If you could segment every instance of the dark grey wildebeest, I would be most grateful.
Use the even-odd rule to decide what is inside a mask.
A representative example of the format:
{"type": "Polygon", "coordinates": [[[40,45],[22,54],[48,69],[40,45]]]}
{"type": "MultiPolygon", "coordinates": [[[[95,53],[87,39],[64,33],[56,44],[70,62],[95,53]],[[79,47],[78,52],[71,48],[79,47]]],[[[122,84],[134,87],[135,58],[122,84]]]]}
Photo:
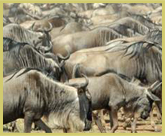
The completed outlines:
{"type": "MultiPolygon", "coordinates": [[[[161,83],[159,84],[155,84],[148,88],[144,87],[142,87],[134,83],[128,82],[127,80],[123,79],[118,75],[114,73],[110,73],[97,77],[90,77],[89,79],[89,83],[88,87],[87,87],[91,95],[92,101],[92,110],[108,109],[110,117],[111,132],[115,132],[118,127],[118,120],[117,113],[120,108],[123,107],[126,113],[131,113],[130,116],[132,119],[132,115],[134,119],[132,125],[132,132],[136,132],[136,122],[138,117],[142,117],[140,118],[145,119],[148,117],[152,107],[152,102],[155,101],[160,101],[160,99],[151,92],[153,91],[161,85],[161,83]]],[[[78,83],[82,83],[84,82],[84,78],[73,78],[75,79],[70,79],[69,82],[71,84],[78,83]]]]}
{"type": "Polygon", "coordinates": [[[75,87],[70,86],[54,81],[39,71],[32,69],[23,69],[13,75],[3,78],[3,124],[5,124],[15,120],[19,118],[24,118],[24,132],[31,132],[31,127],[33,121],[39,126],[40,126],[47,132],[52,132],[48,127],[55,128],[64,128],[65,132],[70,130],[72,132],[87,130],[90,128],[88,122],[91,121],[91,98],[86,88],[88,84],[88,80],[86,77],[86,82],[79,84],[74,85],[75,87]],[[44,116],[48,119],[48,123],[49,127],[46,126],[41,119],[42,116],[44,116]]]}

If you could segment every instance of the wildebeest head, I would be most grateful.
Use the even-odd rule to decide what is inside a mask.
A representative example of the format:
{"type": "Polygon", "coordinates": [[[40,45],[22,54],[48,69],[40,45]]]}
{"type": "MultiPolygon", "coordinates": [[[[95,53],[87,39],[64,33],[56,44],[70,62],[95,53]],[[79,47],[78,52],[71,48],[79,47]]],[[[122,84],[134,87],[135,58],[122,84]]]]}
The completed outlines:
{"type": "Polygon", "coordinates": [[[155,100],[155,102],[160,101],[160,100],[157,96],[152,93],[152,91],[153,91],[159,87],[162,83],[155,82],[155,83],[145,90],[144,94],[137,100],[137,102],[135,110],[137,110],[140,115],[141,118],[143,119],[147,119],[149,115],[152,108],[152,104],[155,100]]]}
{"type": "Polygon", "coordinates": [[[69,85],[77,88],[78,92],[79,99],[80,109],[80,115],[81,121],[82,119],[85,123],[85,127],[84,130],[89,130],[91,128],[92,118],[92,110],[91,95],[88,90],[87,87],[89,83],[89,82],[88,78],[84,75],[81,75],[85,77],[86,81],[86,83],[78,84],[75,83],[71,84],[69,82],[69,85]]]}
{"type": "MultiPolygon", "coordinates": [[[[50,51],[52,47],[51,36],[50,37],[49,33],[52,29],[53,27],[51,23],[49,23],[49,27],[50,26],[48,29],[44,28],[42,28],[38,30],[37,31],[37,32],[41,32],[42,34],[43,35],[39,37],[40,41],[39,39],[40,42],[36,43],[39,48],[40,49],[44,52],[46,52],[50,51]],[[41,48],[44,46],[46,48],[41,48]]],[[[35,24],[34,22],[30,28],[30,30],[31,28],[33,32],[33,28],[35,24]]]]}
{"type": "Polygon", "coordinates": [[[64,69],[65,60],[69,59],[70,55],[70,54],[69,52],[67,56],[65,56],[65,57],[60,54],[55,55],[52,53],[46,53],[43,55],[47,58],[50,58],[57,63],[57,64],[59,68],[55,70],[59,70],[57,71],[56,72],[56,80],[58,80],[59,81],[61,77],[62,73],[63,75],[64,69]],[[58,76],[57,74],[58,72],[58,76]]]}

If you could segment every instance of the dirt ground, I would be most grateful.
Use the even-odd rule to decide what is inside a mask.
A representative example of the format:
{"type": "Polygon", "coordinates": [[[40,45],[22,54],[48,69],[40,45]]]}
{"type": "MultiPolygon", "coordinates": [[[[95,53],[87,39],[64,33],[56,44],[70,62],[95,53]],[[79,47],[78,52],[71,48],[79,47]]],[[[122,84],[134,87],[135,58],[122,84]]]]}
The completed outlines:
{"type": "MultiPolygon", "coordinates": [[[[155,132],[155,133],[161,133],[162,131],[162,126],[161,121],[162,120],[158,119],[156,112],[154,115],[154,120],[156,124],[156,130],[157,128],[156,132],[153,130],[155,129],[151,126],[151,122],[149,117],[147,120],[143,120],[139,119],[137,123],[137,133],[151,133],[155,132]]],[[[131,126],[127,127],[126,131],[123,127],[123,125],[124,121],[119,116],[119,126],[116,132],[117,133],[131,133],[131,126]]],[[[24,120],[20,119],[18,120],[17,121],[17,129],[19,129],[14,131],[16,132],[23,132],[23,121],[24,120]]],[[[105,120],[106,124],[106,132],[108,133],[110,132],[110,128],[109,117],[108,115],[104,115],[105,120]]],[[[100,132],[97,126],[93,123],[92,129],[90,131],[82,132],[85,133],[100,133],[100,132]]],[[[52,132],[55,133],[63,133],[63,131],[59,129],[52,129],[52,132]]],[[[4,133],[11,133],[9,129],[5,126],[4,125],[3,131],[4,129],[4,133]]],[[[34,130],[33,128],[32,133],[45,133],[44,131],[40,130],[34,130]]]]}

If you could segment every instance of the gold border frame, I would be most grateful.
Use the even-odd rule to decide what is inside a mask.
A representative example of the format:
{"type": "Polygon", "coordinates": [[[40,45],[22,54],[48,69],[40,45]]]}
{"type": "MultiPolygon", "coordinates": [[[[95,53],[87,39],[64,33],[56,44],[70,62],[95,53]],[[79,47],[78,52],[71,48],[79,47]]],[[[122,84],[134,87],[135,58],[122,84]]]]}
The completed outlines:
{"type": "MultiPolygon", "coordinates": [[[[37,135],[59,135],[67,136],[65,135],[75,136],[80,135],[78,136],[89,135],[93,136],[106,135],[125,136],[139,135],[140,136],[164,136],[165,134],[165,125],[163,125],[164,121],[165,123],[165,119],[164,117],[165,113],[164,110],[165,110],[164,106],[162,106],[163,110],[162,120],[162,132],[160,133],[138,133],[134,134],[128,133],[113,133],[115,134],[109,133],[74,133],[66,133],[68,134],[62,133],[53,133],[49,134],[43,133],[32,133],[28,134],[22,133],[3,133],[3,112],[2,114],[3,108],[3,71],[3,53],[0,53],[0,61],[2,62],[0,66],[0,84],[1,82],[0,91],[0,111],[1,109],[0,116],[0,136],[11,136],[13,135],[18,136],[37,135]]],[[[136,1],[132,0],[116,0],[118,1],[112,0],[111,1],[105,0],[93,0],[95,1],[90,0],[90,2],[89,1],[89,0],[78,1],[74,0],[46,0],[48,1],[44,0],[0,0],[0,14],[1,16],[0,27],[1,25],[0,30],[2,33],[0,33],[1,36],[3,36],[3,7],[3,3],[94,3],[101,3],[99,2],[106,3],[162,3],[162,7],[165,7],[165,1],[163,0],[140,0],[136,1]]],[[[1,46],[0,47],[0,52],[3,52],[3,48],[2,43],[3,45],[3,41],[1,38],[0,42],[1,46]]],[[[163,61],[165,56],[165,51],[163,50],[162,57],[163,61]]],[[[162,60],[162,74],[163,74],[163,69],[165,64],[162,60]]],[[[162,98],[164,98],[165,97],[165,93],[163,90],[162,94],[162,98]]],[[[165,10],[162,10],[162,16],[165,16],[165,10]]],[[[165,40],[162,35],[162,44],[165,43],[165,40]]],[[[163,17],[162,23],[163,25],[165,22],[165,18],[163,17]]],[[[165,105],[165,99],[162,100],[163,105],[165,105]]],[[[163,81],[165,76],[164,75],[162,75],[163,81]]],[[[163,88],[164,91],[164,86],[162,86],[163,88]]]]}

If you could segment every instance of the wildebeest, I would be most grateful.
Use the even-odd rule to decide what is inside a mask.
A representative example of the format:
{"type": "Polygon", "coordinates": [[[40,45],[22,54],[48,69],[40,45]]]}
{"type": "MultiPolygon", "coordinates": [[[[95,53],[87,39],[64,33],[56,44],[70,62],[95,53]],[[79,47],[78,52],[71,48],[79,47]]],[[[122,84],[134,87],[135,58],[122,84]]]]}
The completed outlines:
{"type": "MultiPolygon", "coordinates": [[[[45,30],[44,32],[36,32],[29,30],[26,29],[17,24],[10,24],[3,27],[3,37],[5,38],[9,38],[16,41],[21,43],[21,42],[30,44],[31,45],[36,46],[36,48],[41,47],[39,46],[43,46],[50,47],[51,45],[51,40],[48,34],[46,33],[45,32],[49,32],[51,28],[49,30],[45,30]]],[[[45,50],[49,50],[49,47],[48,49],[46,48],[45,50]]]]}
{"type": "Polygon", "coordinates": [[[107,27],[99,27],[101,28],[97,28],[90,31],[77,32],[77,33],[70,34],[58,36],[57,38],[53,39],[52,40],[53,45],[52,50],[53,53],[55,54],[59,53],[65,56],[67,53],[68,52],[72,53],[78,50],[86,48],[98,47],[99,46],[104,46],[106,42],[110,41],[110,40],[118,38],[123,37],[123,36],[119,34],[115,31],[114,30],[107,27]]]}
{"type": "Polygon", "coordinates": [[[67,61],[65,67],[69,78],[71,78],[74,66],[77,64],[81,65],[82,69],[80,68],[81,72],[89,76],[93,76],[98,73],[99,73],[108,69],[112,69],[116,71],[129,77],[130,78],[136,77],[137,78],[147,82],[151,84],[156,81],[162,79],[162,54],[160,50],[155,46],[152,44],[145,41],[138,41],[140,42],[135,42],[119,44],[113,46],[105,51],[85,52],[87,51],[81,52],[81,51],[73,53],[67,61]]]}
{"type": "Polygon", "coordinates": [[[21,69],[22,68],[30,67],[35,68],[40,68],[45,71],[52,76],[58,78],[59,74],[59,72],[61,71],[62,61],[60,64],[59,62],[56,58],[56,60],[53,60],[53,58],[47,58],[42,54],[40,53],[35,49],[31,46],[25,43],[17,43],[17,42],[7,38],[4,38],[4,48],[5,52],[3,52],[3,71],[4,76],[6,76],[21,69]]]}
{"type": "MultiPolygon", "coordinates": [[[[126,43],[121,45],[119,44],[116,45],[106,51],[98,52],[76,52],[69,57],[71,58],[67,60],[65,66],[65,70],[67,74],[69,79],[72,77],[74,66],[75,68],[76,64],[80,64],[80,72],[88,76],[94,76],[103,71],[105,71],[111,69],[128,77],[131,78],[135,77],[141,81],[142,83],[150,85],[156,81],[162,81],[162,54],[160,50],[157,47],[150,43],[144,41],[140,41],[138,42],[126,43]]],[[[155,92],[158,97],[162,100],[162,90],[160,90],[155,92]]],[[[162,106],[161,102],[159,102],[158,106],[159,108],[161,114],[162,112],[162,106]]]]}
{"type": "Polygon", "coordinates": [[[86,88],[88,84],[88,78],[85,83],[79,84],[74,84],[75,88],[58,82],[56,82],[46,76],[39,71],[31,69],[22,69],[14,75],[3,78],[3,124],[5,124],[15,120],[19,118],[24,118],[24,132],[31,132],[31,128],[32,122],[35,122],[37,125],[45,127],[46,132],[51,132],[51,130],[42,122],[41,117],[43,116],[47,117],[49,126],[52,128],[62,128],[67,131],[70,129],[71,132],[79,131],[83,131],[85,129],[89,129],[88,121],[91,121],[91,105],[90,96],[87,92],[86,88]]]}
{"type": "MultiPolygon", "coordinates": [[[[142,117],[140,118],[145,119],[148,117],[152,107],[152,102],[155,101],[160,101],[160,99],[152,93],[152,89],[156,89],[160,84],[157,84],[157,86],[152,86],[152,88],[148,88],[142,87],[138,85],[127,81],[123,79],[116,74],[112,73],[108,73],[99,77],[90,77],[89,79],[89,83],[88,87],[87,87],[91,95],[92,101],[92,110],[96,110],[105,109],[109,110],[111,127],[111,132],[115,132],[116,128],[117,130],[118,124],[117,111],[122,107],[124,107],[125,112],[131,113],[132,116],[133,114],[134,120],[132,129],[132,133],[136,131],[136,121],[138,117],[142,117]]],[[[75,83],[80,83],[84,82],[84,78],[77,78],[73,79],[70,79],[69,82],[70,84],[75,83]]]]}

